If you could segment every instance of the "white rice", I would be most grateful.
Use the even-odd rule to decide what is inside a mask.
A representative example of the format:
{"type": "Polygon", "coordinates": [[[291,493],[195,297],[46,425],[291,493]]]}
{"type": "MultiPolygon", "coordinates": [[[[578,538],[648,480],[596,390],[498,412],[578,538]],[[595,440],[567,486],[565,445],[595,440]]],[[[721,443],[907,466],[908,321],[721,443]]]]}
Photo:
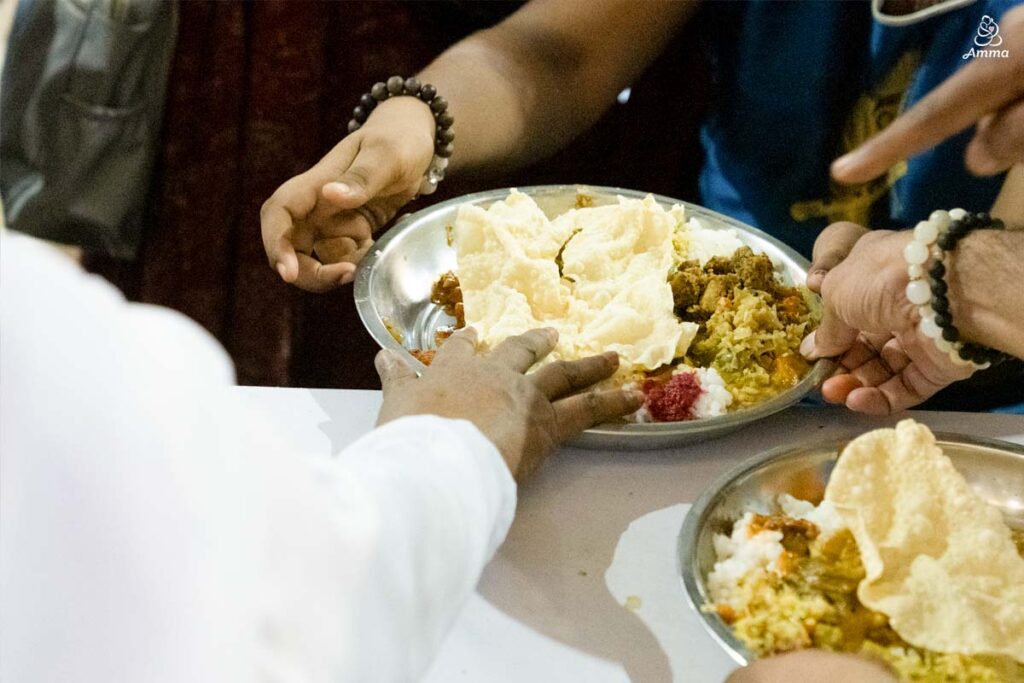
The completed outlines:
{"type": "Polygon", "coordinates": [[[702,391],[693,408],[693,413],[696,418],[706,418],[725,414],[734,397],[728,390],[723,379],[715,368],[699,368],[695,369],[702,391]]]}
{"type": "Polygon", "coordinates": [[[708,589],[714,602],[732,604],[741,579],[749,573],[759,569],[768,569],[776,563],[784,549],[781,543],[783,536],[782,531],[763,530],[751,536],[749,529],[754,513],[749,511],[734,524],[732,535],[717,534],[712,538],[717,560],[708,578],[708,589]]]}
{"type": "MultiPolygon", "coordinates": [[[[718,534],[713,537],[713,544],[717,559],[713,569],[708,578],[708,588],[713,601],[738,607],[739,593],[738,589],[742,578],[754,571],[776,571],[778,560],[784,549],[781,543],[783,532],[763,529],[755,534],[750,534],[749,526],[755,513],[750,510],[734,523],[731,535],[718,534]]],[[[777,501],[783,513],[791,517],[809,521],[818,526],[821,538],[828,538],[845,527],[830,501],[824,501],[818,506],[782,493],[777,501]]]]}

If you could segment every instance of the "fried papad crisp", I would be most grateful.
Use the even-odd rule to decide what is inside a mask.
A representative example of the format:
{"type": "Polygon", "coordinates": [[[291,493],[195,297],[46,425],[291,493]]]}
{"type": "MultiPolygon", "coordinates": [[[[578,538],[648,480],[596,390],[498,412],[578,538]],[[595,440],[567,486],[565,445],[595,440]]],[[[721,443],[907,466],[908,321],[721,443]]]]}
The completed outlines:
{"type": "Polygon", "coordinates": [[[857,590],[861,603],[888,616],[893,627],[903,639],[916,646],[946,653],[1006,655],[1024,663],[1024,563],[998,510],[978,496],[939,448],[929,428],[906,419],[895,428],[872,431],[850,442],[840,456],[825,493],[854,535],[866,573],[857,590]]]}

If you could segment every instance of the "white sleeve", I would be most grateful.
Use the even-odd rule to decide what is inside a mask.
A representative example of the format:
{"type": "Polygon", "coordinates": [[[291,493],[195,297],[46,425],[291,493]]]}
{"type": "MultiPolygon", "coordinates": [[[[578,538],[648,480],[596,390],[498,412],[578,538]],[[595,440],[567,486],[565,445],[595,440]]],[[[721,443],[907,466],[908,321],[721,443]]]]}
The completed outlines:
{"type": "Polygon", "coordinates": [[[230,362],[211,336],[186,318],[163,310],[127,304],[111,286],[85,274],[36,241],[0,234],[0,592],[0,680],[159,683],[210,681],[408,681],[419,677],[509,526],[515,504],[515,487],[495,448],[469,423],[432,417],[404,418],[372,432],[334,459],[291,454],[267,417],[229,388],[230,362]]]}

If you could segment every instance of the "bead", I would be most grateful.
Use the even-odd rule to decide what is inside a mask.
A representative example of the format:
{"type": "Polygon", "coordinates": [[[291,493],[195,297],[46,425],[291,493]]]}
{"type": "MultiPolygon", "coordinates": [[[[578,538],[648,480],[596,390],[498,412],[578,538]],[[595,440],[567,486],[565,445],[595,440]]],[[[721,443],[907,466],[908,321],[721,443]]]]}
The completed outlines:
{"type": "Polygon", "coordinates": [[[993,218],[990,225],[990,229],[1001,230],[1005,228],[1005,223],[1001,219],[997,218],[993,218]]]}
{"type": "Polygon", "coordinates": [[[952,347],[954,348],[949,352],[949,358],[955,365],[960,366],[966,366],[970,364],[969,362],[961,358],[958,352],[956,347],[952,347]]]}
{"type": "Polygon", "coordinates": [[[929,245],[936,240],[940,231],[937,223],[930,220],[918,223],[914,230],[914,239],[927,245],[929,245]]]}
{"type": "Polygon", "coordinates": [[[377,104],[377,100],[369,93],[364,93],[360,98],[359,102],[359,106],[362,106],[367,112],[371,112],[375,108],[377,104]]]}
{"type": "Polygon", "coordinates": [[[348,124],[348,133],[353,133],[361,128],[361,124],[353,118],[348,124]]]}
{"type": "Polygon", "coordinates": [[[396,96],[402,94],[404,87],[404,79],[399,76],[393,76],[388,79],[386,84],[388,93],[392,96],[396,96]]]}
{"type": "Polygon", "coordinates": [[[951,343],[940,336],[934,340],[936,346],[940,352],[945,353],[949,353],[953,348],[951,343]]]}
{"type": "Polygon", "coordinates": [[[937,261],[931,265],[928,272],[931,277],[938,279],[942,279],[945,275],[946,269],[944,263],[941,261],[937,261]]]}
{"type": "Polygon", "coordinates": [[[434,156],[431,163],[431,167],[443,173],[447,168],[449,164],[449,159],[437,156],[434,156]]]}
{"type": "Polygon", "coordinates": [[[942,338],[949,342],[956,342],[959,337],[959,331],[953,326],[951,325],[943,328],[942,338]]]}
{"type": "Polygon", "coordinates": [[[369,113],[365,108],[360,105],[354,108],[353,113],[353,119],[361,124],[365,122],[369,114],[369,113]]]}
{"type": "Polygon", "coordinates": [[[450,128],[454,121],[454,119],[449,112],[445,112],[435,116],[435,120],[438,126],[442,128],[450,128]]]}
{"type": "Polygon", "coordinates": [[[418,97],[424,102],[429,103],[436,97],[436,88],[430,84],[423,84],[420,89],[418,97]]]}
{"type": "Polygon", "coordinates": [[[911,281],[906,288],[906,296],[909,301],[914,304],[921,305],[927,303],[931,297],[931,292],[926,281],[920,279],[911,281]]]}
{"type": "Polygon", "coordinates": [[[951,316],[949,316],[948,312],[944,313],[938,312],[934,316],[934,321],[936,325],[940,328],[947,328],[952,325],[952,321],[951,316]]]}
{"type": "Polygon", "coordinates": [[[951,222],[951,219],[949,213],[943,210],[937,210],[931,213],[928,220],[936,225],[940,233],[948,229],[951,222]]]}
{"type": "Polygon", "coordinates": [[[904,249],[904,256],[906,261],[909,265],[922,264],[927,261],[929,253],[926,245],[915,240],[908,243],[904,249]]]}
{"type": "Polygon", "coordinates": [[[379,102],[388,99],[388,90],[386,84],[382,82],[377,82],[372,87],[370,93],[372,98],[379,102]]]}
{"type": "Polygon", "coordinates": [[[446,111],[448,104],[444,97],[438,96],[431,101],[430,106],[431,110],[436,114],[440,114],[446,111]]]}
{"type": "Polygon", "coordinates": [[[954,220],[959,220],[965,217],[967,213],[964,209],[960,208],[954,208],[948,212],[951,219],[954,220]]]}
{"type": "Polygon", "coordinates": [[[942,296],[946,295],[948,291],[948,287],[944,280],[940,279],[930,278],[930,288],[933,293],[938,296],[942,296]]]}
{"type": "Polygon", "coordinates": [[[933,317],[922,316],[921,320],[919,324],[919,328],[922,334],[927,337],[933,339],[941,338],[942,331],[933,317]]]}
{"type": "Polygon", "coordinates": [[[980,212],[974,215],[974,219],[976,224],[981,226],[985,226],[991,224],[992,219],[989,213],[985,212],[980,212]]]}
{"type": "Polygon", "coordinates": [[[455,136],[454,131],[450,128],[444,128],[438,127],[436,130],[436,139],[447,144],[453,141],[455,136]]]}
{"type": "Polygon", "coordinates": [[[907,271],[909,279],[918,279],[922,278],[924,274],[924,270],[922,265],[918,264],[909,265],[907,271]]]}
{"type": "Polygon", "coordinates": [[[958,237],[952,233],[950,229],[950,231],[940,235],[936,243],[939,248],[943,251],[948,251],[955,247],[958,237]]]}
{"type": "Polygon", "coordinates": [[[440,157],[447,158],[451,156],[454,149],[453,144],[449,143],[444,145],[436,145],[435,149],[435,153],[440,157]]]}
{"type": "Polygon", "coordinates": [[[414,76],[406,79],[405,78],[403,91],[406,96],[415,96],[419,93],[421,86],[418,80],[414,76]]]}
{"type": "Polygon", "coordinates": [[[420,185],[418,193],[421,195],[428,195],[432,194],[436,191],[437,187],[437,183],[428,178],[424,178],[420,185]]]}

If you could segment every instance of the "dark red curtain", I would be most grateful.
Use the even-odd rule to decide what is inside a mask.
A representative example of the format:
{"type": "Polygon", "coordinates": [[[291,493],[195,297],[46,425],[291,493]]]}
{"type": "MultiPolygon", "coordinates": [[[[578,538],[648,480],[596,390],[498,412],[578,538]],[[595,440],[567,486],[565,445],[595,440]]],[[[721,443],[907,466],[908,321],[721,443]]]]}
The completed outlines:
{"type": "MultiPolygon", "coordinates": [[[[413,74],[454,41],[513,12],[519,3],[421,2],[225,2],[212,0],[182,3],[178,46],[169,85],[163,153],[153,192],[152,216],[139,258],[132,264],[91,256],[86,265],[115,282],[133,299],[169,306],[187,314],[209,329],[230,351],[242,384],[367,388],[379,387],[371,362],[377,347],[362,327],[354,308],[350,287],[327,295],[308,294],[284,285],[267,265],[260,240],[259,207],[279,184],[310,166],[343,136],[353,103],[372,83],[393,74],[413,74]]],[[[633,88],[629,102],[614,107],[596,126],[555,157],[533,168],[500,177],[448,179],[431,202],[486,188],[553,182],[617,185],[686,198],[695,198],[695,179],[700,160],[696,129],[706,100],[705,72],[692,33],[685,30],[633,88]],[[665,92],[686,93],[686,97],[664,97],[665,92]]]]}

